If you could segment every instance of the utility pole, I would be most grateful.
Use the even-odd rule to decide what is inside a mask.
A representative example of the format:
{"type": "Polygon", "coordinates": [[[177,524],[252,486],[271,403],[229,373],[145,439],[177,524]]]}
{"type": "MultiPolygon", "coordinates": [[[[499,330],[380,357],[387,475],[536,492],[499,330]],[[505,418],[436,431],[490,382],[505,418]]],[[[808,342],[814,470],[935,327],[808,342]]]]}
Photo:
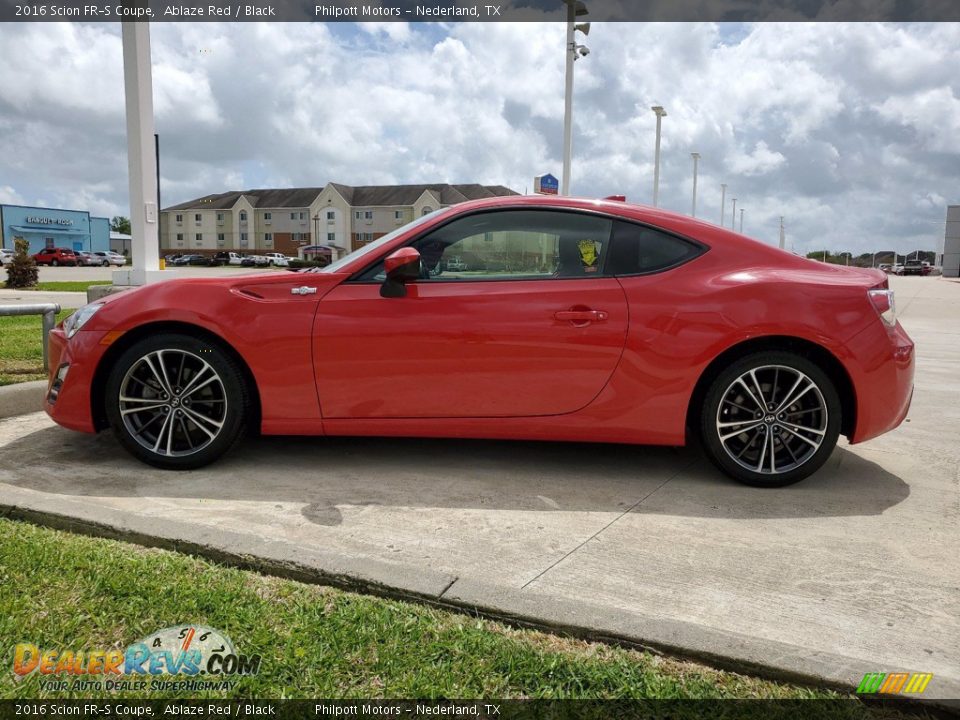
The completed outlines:
{"type": "Polygon", "coordinates": [[[722,190],[721,207],[721,211],[720,224],[722,228],[724,226],[725,218],[725,200],[727,185],[726,183],[722,183],[721,186],[722,190]]]}
{"type": "Polygon", "coordinates": [[[661,137],[661,121],[667,114],[663,107],[658,105],[651,108],[657,116],[656,125],[655,156],[654,178],[653,206],[658,208],[659,182],[660,175],[661,137]]]}
{"type": "Polygon", "coordinates": [[[731,229],[734,230],[736,229],[736,206],[737,198],[732,198],[732,203],[733,207],[732,214],[732,220],[731,229]]]}
{"type": "Polygon", "coordinates": [[[742,207],[740,210],[740,224],[739,231],[742,235],[743,231],[743,224],[744,210],[742,207]]]}
{"type": "Polygon", "coordinates": [[[780,223],[779,246],[780,249],[785,249],[785,237],[784,220],[784,216],[780,216],[780,223]]]}
{"type": "Polygon", "coordinates": [[[691,216],[695,218],[696,216],[697,194],[698,164],[701,154],[692,151],[691,156],[693,160],[693,180],[692,203],[692,207],[691,216]]]}

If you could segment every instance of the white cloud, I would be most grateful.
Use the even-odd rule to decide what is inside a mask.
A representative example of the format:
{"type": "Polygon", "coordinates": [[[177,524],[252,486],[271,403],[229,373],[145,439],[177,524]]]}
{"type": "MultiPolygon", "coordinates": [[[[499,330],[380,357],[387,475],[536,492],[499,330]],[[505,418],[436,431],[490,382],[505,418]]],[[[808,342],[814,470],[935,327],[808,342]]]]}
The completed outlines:
{"type": "Polygon", "coordinates": [[[0,188],[0,204],[8,204],[21,205],[25,204],[25,201],[21,195],[12,187],[8,185],[2,185],[0,188]]]}
{"type": "MultiPolygon", "coordinates": [[[[626,194],[632,201],[649,202],[652,192],[654,104],[665,105],[660,204],[685,212],[690,208],[692,151],[701,152],[698,215],[719,220],[720,182],[745,210],[745,231],[775,243],[781,214],[787,217],[788,238],[798,246],[861,250],[917,242],[947,204],[960,202],[956,180],[960,126],[960,25],[794,24],[751,25],[594,23],[586,42],[593,52],[575,68],[573,190],[588,195],[626,194]]],[[[161,139],[161,173],[165,204],[232,187],[446,181],[502,183],[523,191],[541,171],[560,175],[564,71],[564,25],[556,23],[344,24],[163,23],[151,26],[156,120],[161,139]]],[[[0,27],[0,175],[3,193],[124,215],[127,189],[122,64],[118,26],[44,23],[0,27]]]]}

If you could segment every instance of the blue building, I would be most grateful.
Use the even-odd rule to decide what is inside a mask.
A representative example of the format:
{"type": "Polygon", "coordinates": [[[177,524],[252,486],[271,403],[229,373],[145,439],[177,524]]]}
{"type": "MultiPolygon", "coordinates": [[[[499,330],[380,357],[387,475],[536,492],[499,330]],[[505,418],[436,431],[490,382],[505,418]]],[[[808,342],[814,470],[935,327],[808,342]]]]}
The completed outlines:
{"type": "Polygon", "coordinates": [[[91,217],[88,212],[82,211],[9,205],[0,205],[0,247],[13,249],[15,237],[22,237],[29,242],[29,253],[33,254],[47,247],[63,247],[75,250],[106,251],[110,249],[110,221],[106,218],[91,217]]]}

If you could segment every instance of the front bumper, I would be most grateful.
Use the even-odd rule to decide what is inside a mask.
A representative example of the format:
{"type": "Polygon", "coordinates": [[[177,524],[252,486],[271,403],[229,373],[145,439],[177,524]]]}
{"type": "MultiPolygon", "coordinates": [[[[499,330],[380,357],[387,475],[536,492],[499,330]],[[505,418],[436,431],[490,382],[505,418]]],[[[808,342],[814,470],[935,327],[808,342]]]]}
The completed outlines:
{"type": "Polygon", "coordinates": [[[50,332],[48,344],[50,371],[44,405],[45,412],[58,424],[69,429],[85,432],[96,432],[92,413],[91,390],[96,367],[107,346],[99,344],[106,333],[80,330],[68,341],[62,328],[58,327],[50,332]],[[64,365],[68,366],[66,378],[61,384],[57,385],[58,374],[64,365]]]}

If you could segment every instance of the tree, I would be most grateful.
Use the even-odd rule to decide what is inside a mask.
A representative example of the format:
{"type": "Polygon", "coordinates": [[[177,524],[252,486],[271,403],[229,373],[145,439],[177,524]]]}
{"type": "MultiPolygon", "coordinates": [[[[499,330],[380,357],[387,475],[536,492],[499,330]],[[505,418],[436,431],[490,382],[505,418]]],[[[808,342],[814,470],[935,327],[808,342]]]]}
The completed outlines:
{"type": "Polygon", "coordinates": [[[35,261],[28,253],[29,245],[28,241],[21,237],[14,237],[14,243],[15,253],[12,261],[7,267],[7,273],[6,288],[24,288],[34,286],[38,280],[38,269],[35,261]]]}
{"type": "Polygon", "coordinates": [[[111,219],[111,231],[113,232],[130,235],[131,233],[131,226],[129,218],[122,216],[116,216],[111,219]]]}

